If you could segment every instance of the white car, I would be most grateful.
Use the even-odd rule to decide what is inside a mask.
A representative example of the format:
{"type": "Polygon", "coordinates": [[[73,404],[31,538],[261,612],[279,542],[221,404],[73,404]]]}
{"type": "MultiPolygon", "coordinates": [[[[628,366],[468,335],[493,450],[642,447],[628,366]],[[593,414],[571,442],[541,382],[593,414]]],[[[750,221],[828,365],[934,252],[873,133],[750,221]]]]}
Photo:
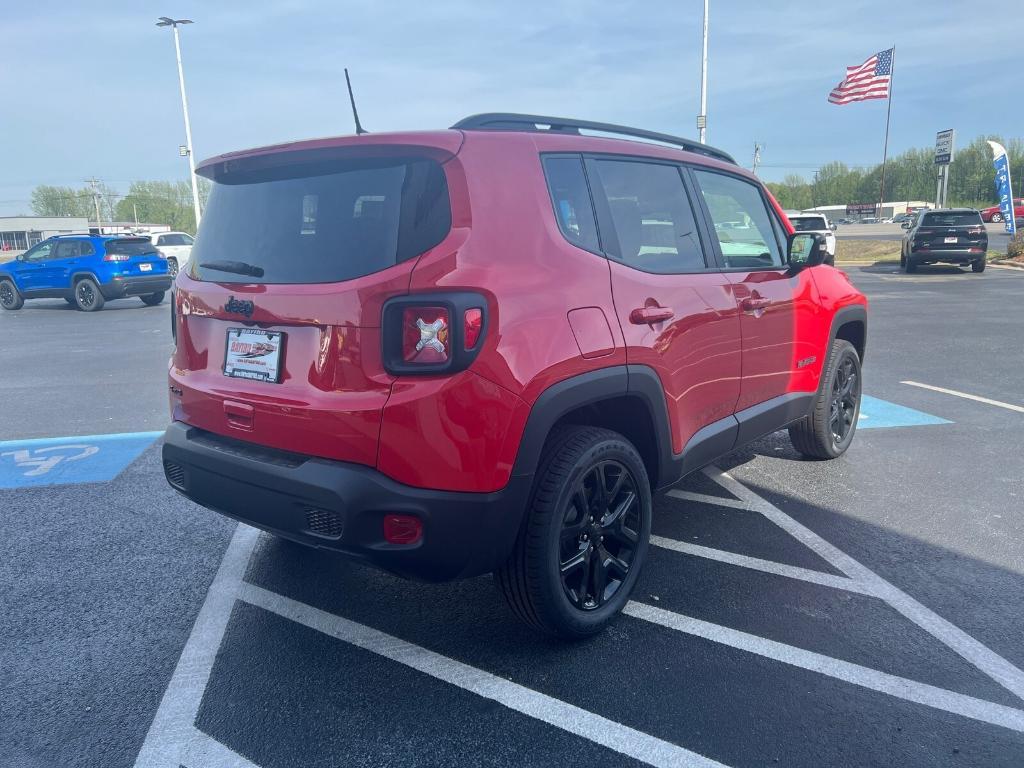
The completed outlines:
{"type": "Polygon", "coordinates": [[[150,235],[151,241],[168,260],[170,274],[175,275],[188,261],[194,240],[192,236],[184,232],[172,231],[166,232],[154,233],[150,235]]]}
{"type": "Polygon", "coordinates": [[[834,257],[836,252],[836,238],[833,227],[824,215],[812,213],[801,213],[787,216],[797,232],[810,232],[825,235],[828,256],[834,257]]]}

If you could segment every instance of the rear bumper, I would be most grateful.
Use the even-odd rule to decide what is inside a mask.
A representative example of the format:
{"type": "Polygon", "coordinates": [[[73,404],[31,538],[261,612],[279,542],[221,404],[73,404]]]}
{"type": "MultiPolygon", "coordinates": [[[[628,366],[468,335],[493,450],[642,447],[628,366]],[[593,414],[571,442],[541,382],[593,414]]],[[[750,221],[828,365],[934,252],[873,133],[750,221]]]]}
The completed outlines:
{"type": "Polygon", "coordinates": [[[478,575],[495,570],[510,555],[528,499],[531,477],[513,477],[504,489],[489,494],[429,490],[403,485],[366,466],[288,453],[224,437],[174,421],[166,432],[163,447],[164,472],[171,486],[190,499],[210,509],[303,544],[344,553],[400,575],[430,581],[441,581],[478,575]],[[383,516],[389,513],[414,514],[423,521],[423,538],[414,545],[394,545],[383,540],[383,516]]]}
{"type": "Polygon", "coordinates": [[[145,295],[170,290],[173,279],[168,273],[163,275],[128,277],[115,277],[109,282],[101,285],[100,289],[105,299],[114,299],[129,296],[145,295]]]}
{"type": "Polygon", "coordinates": [[[963,250],[930,250],[912,250],[911,253],[913,260],[918,263],[931,262],[936,262],[966,264],[972,263],[985,258],[987,249],[979,253],[973,253],[963,250]]]}

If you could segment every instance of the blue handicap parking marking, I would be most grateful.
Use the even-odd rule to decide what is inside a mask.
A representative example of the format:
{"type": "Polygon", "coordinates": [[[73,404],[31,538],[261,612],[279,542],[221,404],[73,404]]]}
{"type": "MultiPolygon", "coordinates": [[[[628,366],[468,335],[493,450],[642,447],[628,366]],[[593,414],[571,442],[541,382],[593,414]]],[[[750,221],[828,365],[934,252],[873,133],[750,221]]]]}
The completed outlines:
{"type": "Polygon", "coordinates": [[[163,432],[130,433],[21,440],[0,442],[0,489],[6,489],[67,484],[104,482],[112,480],[158,438],[163,432]]]}
{"type": "Polygon", "coordinates": [[[946,419],[907,407],[866,395],[862,395],[860,416],[857,425],[858,429],[901,427],[946,424],[954,423],[946,419]]]}

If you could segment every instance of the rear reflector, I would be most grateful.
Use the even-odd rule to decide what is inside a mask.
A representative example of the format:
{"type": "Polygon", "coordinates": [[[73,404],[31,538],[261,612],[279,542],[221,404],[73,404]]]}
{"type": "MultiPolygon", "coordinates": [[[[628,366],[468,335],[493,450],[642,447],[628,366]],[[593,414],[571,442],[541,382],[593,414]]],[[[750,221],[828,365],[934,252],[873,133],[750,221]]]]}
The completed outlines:
{"type": "Polygon", "coordinates": [[[417,516],[409,515],[388,514],[383,517],[383,532],[385,541],[392,544],[414,544],[421,540],[423,532],[422,522],[417,516]]]}
{"type": "Polygon", "coordinates": [[[483,314],[481,308],[471,308],[464,311],[464,350],[471,350],[475,347],[479,339],[481,333],[483,321],[483,314]]]}
{"type": "Polygon", "coordinates": [[[447,309],[442,307],[416,306],[403,308],[403,324],[402,357],[405,363],[433,365],[446,363],[450,356],[450,317],[447,309]]]}

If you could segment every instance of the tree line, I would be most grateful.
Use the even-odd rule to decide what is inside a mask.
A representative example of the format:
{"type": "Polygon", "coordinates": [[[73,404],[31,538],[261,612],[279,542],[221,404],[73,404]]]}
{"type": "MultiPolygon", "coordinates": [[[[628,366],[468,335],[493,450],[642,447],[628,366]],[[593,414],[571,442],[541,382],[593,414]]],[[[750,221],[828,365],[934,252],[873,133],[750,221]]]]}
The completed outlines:
{"type": "MultiPolygon", "coordinates": [[[[168,181],[133,181],[125,195],[102,183],[93,188],[89,186],[80,187],[41,185],[32,191],[30,202],[33,213],[39,216],[69,216],[84,217],[94,222],[96,218],[96,203],[98,198],[101,221],[137,222],[168,225],[175,230],[194,233],[196,229],[191,186],[188,180],[174,182],[168,181]]],[[[205,207],[210,185],[206,178],[198,178],[201,207],[205,207]]]]}
{"type": "MultiPolygon", "coordinates": [[[[787,175],[781,183],[768,182],[767,186],[785,209],[804,210],[818,206],[879,202],[882,164],[869,168],[850,167],[841,162],[835,161],[822,166],[811,180],[795,174],[787,175]]],[[[995,190],[991,148],[985,139],[997,140],[1005,146],[1009,154],[1015,197],[1024,196],[1024,142],[1019,139],[1004,140],[997,136],[984,136],[957,150],[950,168],[948,195],[948,205],[978,208],[988,207],[998,202],[995,190]]],[[[934,165],[934,148],[928,147],[908,150],[887,160],[885,172],[885,201],[915,200],[935,202],[938,167],[934,165]]]]}

